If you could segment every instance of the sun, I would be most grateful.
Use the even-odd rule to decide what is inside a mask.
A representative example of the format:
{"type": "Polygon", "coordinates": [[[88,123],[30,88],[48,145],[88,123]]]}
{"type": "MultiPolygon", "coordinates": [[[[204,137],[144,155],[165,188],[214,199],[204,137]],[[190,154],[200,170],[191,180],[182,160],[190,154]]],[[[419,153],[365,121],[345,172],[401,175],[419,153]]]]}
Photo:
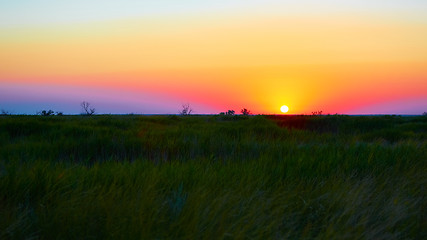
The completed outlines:
{"type": "Polygon", "coordinates": [[[282,106],[281,106],[280,110],[282,111],[280,112],[287,113],[289,110],[288,106],[284,105],[282,106]]]}

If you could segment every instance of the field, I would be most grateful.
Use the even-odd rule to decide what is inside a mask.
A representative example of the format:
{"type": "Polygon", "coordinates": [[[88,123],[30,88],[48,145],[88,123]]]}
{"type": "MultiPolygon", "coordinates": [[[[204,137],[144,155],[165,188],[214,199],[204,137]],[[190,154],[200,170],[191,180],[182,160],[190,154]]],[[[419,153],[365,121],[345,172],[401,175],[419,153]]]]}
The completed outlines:
{"type": "Polygon", "coordinates": [[[420,239],[427,239],[427,205],[426,194],[427,172],[427,116],[421,116],[264,116],[106,116],[0,116],[0,239],[420,239]]]}

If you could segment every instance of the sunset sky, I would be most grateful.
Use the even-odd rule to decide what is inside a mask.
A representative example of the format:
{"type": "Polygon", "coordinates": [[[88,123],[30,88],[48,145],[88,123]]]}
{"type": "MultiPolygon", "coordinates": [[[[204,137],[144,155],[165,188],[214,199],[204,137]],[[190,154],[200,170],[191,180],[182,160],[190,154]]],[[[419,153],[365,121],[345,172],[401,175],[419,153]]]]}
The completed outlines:
{"type": "Polygon", "coordinates": [[[0,108],[15,114],[33,114],[45,108],[70,114],[80,114],[80,102],[88,101],[101,113],[175,114],[184,103],[189,103],[197,114],[213,114],[232,109],[249,108],[254,114],[280,114],[281,105],[289,105],[289,114],[309,114],[313,111],[334,114],[421,114],[427,110],[427,0],[302,0],[298,1],[276,0],[218,0],[214,1],[166,0],[139,1],[135,0],[84,0],[62,1],[34,0],[0,0],[0,108]]]}

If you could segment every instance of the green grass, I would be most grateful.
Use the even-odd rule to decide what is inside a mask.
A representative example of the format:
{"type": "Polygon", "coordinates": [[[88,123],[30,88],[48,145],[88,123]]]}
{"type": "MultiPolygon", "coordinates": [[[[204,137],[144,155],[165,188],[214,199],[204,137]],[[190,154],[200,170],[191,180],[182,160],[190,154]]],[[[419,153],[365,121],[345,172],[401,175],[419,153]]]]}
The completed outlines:
{"type": "Polygon", "coordinates": [[[427,178],[427,118],[422,116],[414,117],[386,116],[285,116],[232,116],[91,116],[5,116],[0,118],[0,239],[226,239],[427,239],[427,203],[425,197],[427,178]]]}

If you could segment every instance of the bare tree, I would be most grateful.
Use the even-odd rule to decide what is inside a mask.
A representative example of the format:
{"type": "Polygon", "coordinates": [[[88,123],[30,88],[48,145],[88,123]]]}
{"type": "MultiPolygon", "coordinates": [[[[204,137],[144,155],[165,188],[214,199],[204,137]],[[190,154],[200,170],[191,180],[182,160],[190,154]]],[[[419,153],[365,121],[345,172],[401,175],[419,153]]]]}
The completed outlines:
{"type": "Polygon", "coordinates": [[[241,109],[241,111],[242,115],[247,116],[251,114],[251,111],[245,108],[241,109]]]}
{"type": "Polygon", "coordinates": [[[179,114],[184,115],[190,115],[193,110],[192,109],[190,106],[190,104],[186,103],[188,104],[184,104],[182,105],[182,109],[179,113],[179,114]]]}
{"type": "Polygon", "coordinates": [[[95,108],[91,108],[90,105],[90,103],[85,101],[84,101],[79,105],[81,106],[83,111],[82,114],[87,115],[93,115],[95,112],[95,108]]]}

